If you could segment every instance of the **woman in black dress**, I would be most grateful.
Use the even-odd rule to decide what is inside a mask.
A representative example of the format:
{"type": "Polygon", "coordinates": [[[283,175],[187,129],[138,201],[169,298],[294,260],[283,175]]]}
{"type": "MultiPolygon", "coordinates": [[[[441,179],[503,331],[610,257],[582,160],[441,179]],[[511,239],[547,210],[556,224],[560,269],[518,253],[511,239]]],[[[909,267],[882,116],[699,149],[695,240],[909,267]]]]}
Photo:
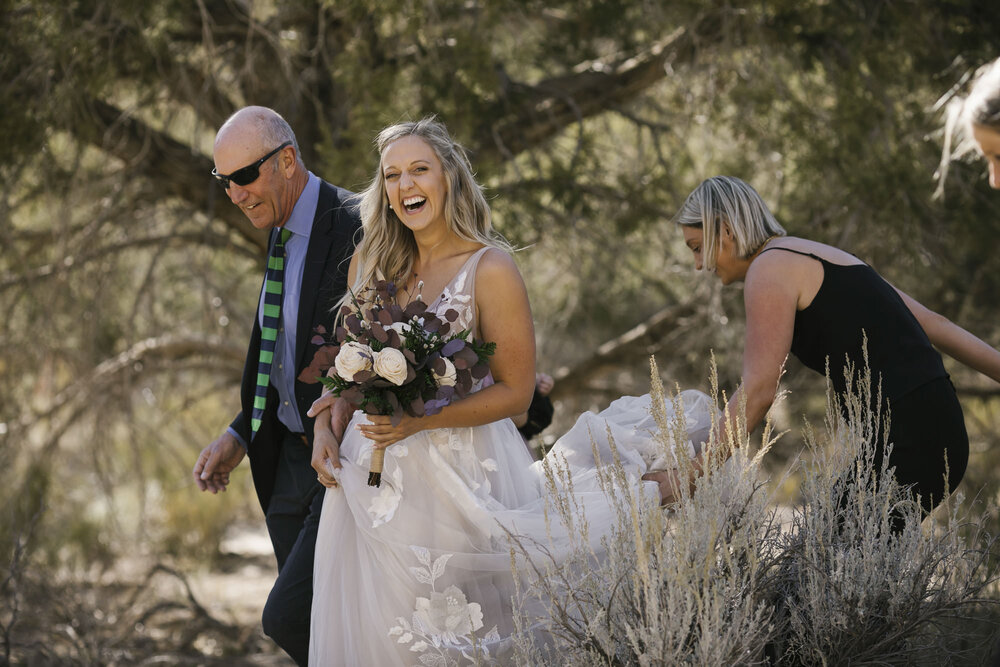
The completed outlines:
{"type": "MultiPolygon", "coordinates": [[[[949,477],[947,488],[954,489],[963,476],[968,458],[968,441],[961,407],[937,349],[1000,383],[1000,353],[977,337],[893,287],[869,266],[847,252],[825,244],[787,236],[757,192],[738,178],[720,176],[703,181],[689,196],[676,217],[699,270],[713,271],[724,284],[743,281],[746,316],[743,383],[727,404],[727,415],[733,420],[745,395],[747,429],[752,429],[762,421],[774,400],[783,363],[790,351],[808,367],[825,374],[828,359],[831,380],[836,391],[845,391],[844,367],[849,360],[857,368],[864,366],[863,345],[867,350],[873,385],[880,379],[882,394],[891,411],[889,440],[894,446],[889,461],[900,484],[911,485],[927,512],[942,501],[945,492],[945,460],[949,477]]],[[[659,473],[661,493],[677,486],[678,480],[659,473]]]]}

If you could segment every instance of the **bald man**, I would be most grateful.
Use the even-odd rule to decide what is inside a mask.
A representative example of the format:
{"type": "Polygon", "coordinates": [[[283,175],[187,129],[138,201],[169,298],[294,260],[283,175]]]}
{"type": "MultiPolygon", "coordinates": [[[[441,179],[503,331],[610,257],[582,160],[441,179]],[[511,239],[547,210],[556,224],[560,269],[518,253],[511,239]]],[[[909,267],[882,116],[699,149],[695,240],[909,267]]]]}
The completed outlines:
{"type": "Polygon", "coordinates": [[[333,331],[332,308],[345,292],[347,267],[360,233],[360,220],[350,192],[324,182],[305,168],[293,131],[277,112],[264,107],[246,107],[236,112],[219,129],[214,146],[215,178],[256,229],[269,230],[269,256],[282,229],[290,231],[284,250],[285,256],[280,318],[263,413],[255,433],[251,429],[262,336],[264,293],[263,285],[246,358],[241,389],[242,408],[226,431],[202,451],[192,472],[201,491],[225,491],[231,472],[248,455],[252,476],[278,563],[279,575],[265,606],[262,619],[263,630],[300,665],[307,665],[312,591],[313,552],[324,489],[310,464],[314,421],[305,412],[319,395],[321,385],[298,382],[298,375],[311,362],[312,348],[309,342],[319,324],[333,331]]]}

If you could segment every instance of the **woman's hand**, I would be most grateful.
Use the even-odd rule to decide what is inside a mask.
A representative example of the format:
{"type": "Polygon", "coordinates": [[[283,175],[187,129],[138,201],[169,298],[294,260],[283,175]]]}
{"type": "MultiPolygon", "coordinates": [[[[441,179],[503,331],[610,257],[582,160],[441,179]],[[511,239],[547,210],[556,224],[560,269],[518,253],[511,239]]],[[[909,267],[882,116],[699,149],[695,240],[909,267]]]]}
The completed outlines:
{"type": "Polygon", "coordinates": [[[390,416],[368,415],[369,424],[359,424],[356,428],[367,438],[373,442],[373,446],[378,449],[383,449],[418,432],[431,427],[427,422],[430,417],[414,417],[404,414],[396,427],[392,425],[390,416]]]}
{"type": "Polygon", "coordinates": [[[313,450],[311,465],[317,472],[317,480],[327,488],[335,488],[339,485],[332,473],[332,469],[341,469],[342,465],[339,459],[339,443],[330,430],[317,430],[314,435],[313,450]]]}
{"type": "Polygon", "coordinates": [[[339,458],[339,446],[346,426],[342,414],[338,416],[337,403],[330,417],[325,410],[318,413],[314,428],[314,435],[311,465],[317,472],[317,480],[327,488],[336,488],[338,484],[332,473],[332,469],[338,469],[342,468],[339,458]]]}
{"type": "Polygon", "coordinates": [[[325,389],[319,398],[314,401],[307,412],[307,416],[315,418],[320,413],[334,405],[339,399],[329,389],[325,389]]]}

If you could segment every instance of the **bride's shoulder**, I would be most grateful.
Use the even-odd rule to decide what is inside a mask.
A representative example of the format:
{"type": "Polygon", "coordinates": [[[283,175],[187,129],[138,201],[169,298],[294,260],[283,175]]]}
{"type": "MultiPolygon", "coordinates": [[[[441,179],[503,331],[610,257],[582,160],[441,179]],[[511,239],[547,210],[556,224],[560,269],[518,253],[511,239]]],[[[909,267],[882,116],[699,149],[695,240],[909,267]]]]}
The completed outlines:
{"type": "Polygon", "coordinates": [[[501,280],[506,277],[516,277],[520,281],[520,274],[516,264],[511,254],[500,248],[494,247],[486,247],[476,267],[477,280],[501,280]]]}
{"type": "Polygon", "coordinates": [[[483,254],[476,268],[475,287],[477,302],[481,304],[497,301],[501,303],[513,300],[518,301],[527,300],[527,292],[523,279],[513,258],[509,253],[499,248],[490,247],[483,254]]]}

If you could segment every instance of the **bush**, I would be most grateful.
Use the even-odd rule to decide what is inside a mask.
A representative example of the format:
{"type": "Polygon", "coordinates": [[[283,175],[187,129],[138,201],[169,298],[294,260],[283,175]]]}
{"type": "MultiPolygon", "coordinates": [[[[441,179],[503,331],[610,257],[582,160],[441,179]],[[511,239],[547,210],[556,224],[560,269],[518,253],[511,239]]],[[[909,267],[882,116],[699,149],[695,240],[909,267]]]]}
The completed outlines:
{"type": "MultiPolygon", "coordinates": [[[[522,632],[517,662],[524,665],[800,664],[913,664],[930,659],[936,664],[971,658],[969,652],[984,650],[981,625],[957,622],[963,614],[982,613],[981,604],[996,605],[983,594],[997,578],[994,537],[983,530],[980,520],[959,517],[960,498],[938,510],[934,519],[924,521],[918,504],[886,468],[875,472],[878,399],[865,372],[842,398],[829,391],[826,429],[819,435],[806,423],[803,434],[813,457],[810,463],[796,463],[790,473],[802,476],[801,498],[784,521],[761,479],[761,459],[775,441],[768,420],[760,445],[752,456],[745,421],[721,443],[712,438],[706,448],[706,472],[675,507],[657,512],[641,502],[617,461],[603,468],[602,479],[617,508],[617,521],[596,541],[561,485],[550,479],[554,513],[572,535],[573,549],[565,560],[514,537],[517,563],[531,563],[516,605],[522,632]]],[[[668,423],[665,395],[652,362],[652,394],[661,447],[687,440],[682,415],[668,423]]],[[[691,463],[677,447],[680,470],[689,470],[691,463]]],[[[713,394],[719,395],[713,369],[713,394]]]]}

